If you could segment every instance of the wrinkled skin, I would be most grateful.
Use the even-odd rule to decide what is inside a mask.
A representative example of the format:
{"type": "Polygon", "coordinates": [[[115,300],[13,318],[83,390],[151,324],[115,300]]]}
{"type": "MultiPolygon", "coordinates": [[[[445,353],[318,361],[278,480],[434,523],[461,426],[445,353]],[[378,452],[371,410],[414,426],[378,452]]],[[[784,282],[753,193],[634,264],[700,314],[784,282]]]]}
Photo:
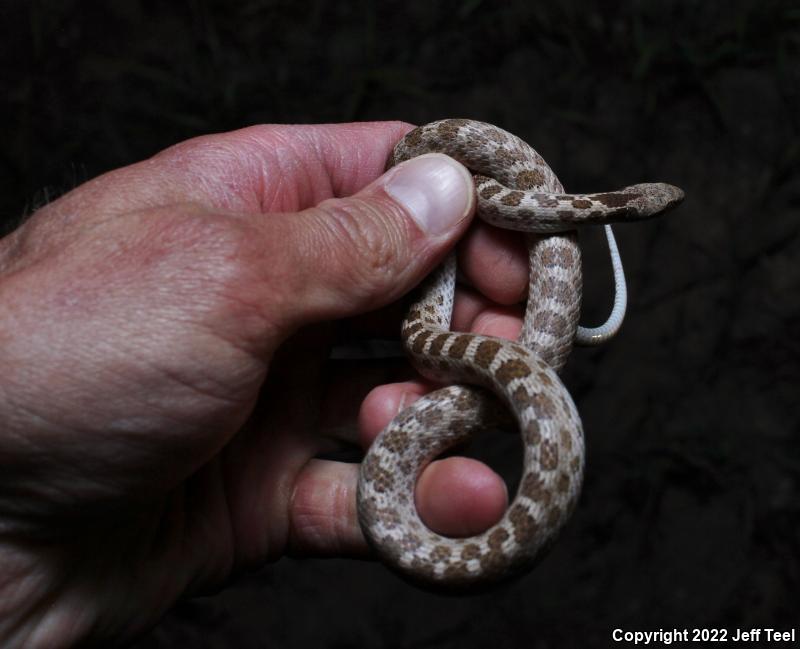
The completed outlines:
{"type": "MultiPolygon", "coordinates": [[[[213,589],[239,571],[282,556],[367,555],[355,514],[356,465],[315,458],[345,441],[367,446],[398,409],[433,387],[418,381],[389,382],[391,371],[352,364],[337,369],[327,360],[330,345],[346,334],[397,336],[402,308],[393,304],[422,279],[466,231],[472,208],[443,235],[426,238],[378,182],[391,147],[410,127],[400,122],[316,127],[259,127],[182,142],[151,159],[101,176],[38,211],[0,244],[0,596],[0,643],[9,646],[65,646],[131,636],[153,624],[179,597],[213,589]]],[[[513,337],[519,328],[518,308],[511,306],[523,297],[527,276],[525,252],[509,236],[479,225],[462,241],[460,266],[470,287],[460,290],[454,321],[456,328],[513,337]]],[[[469,459],[452,458],[431,465],[417,484],[417,502],[425,522],[444,534],[478,533],[499,518],[507,499],[502,481],[486,467],[469,459]]]]}

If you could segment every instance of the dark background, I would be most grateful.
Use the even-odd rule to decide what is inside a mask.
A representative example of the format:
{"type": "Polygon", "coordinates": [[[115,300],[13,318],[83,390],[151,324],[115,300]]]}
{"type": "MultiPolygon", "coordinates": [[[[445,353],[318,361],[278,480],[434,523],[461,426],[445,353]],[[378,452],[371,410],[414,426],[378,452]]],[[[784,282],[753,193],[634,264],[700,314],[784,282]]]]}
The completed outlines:
{"type": "MultiPolygon", "coordinates": [[[[8,229],[38,206],[103,171],[137,161],[188,137],[263,122],[295,123],[398,119],[421,123],[444,117],[471,117],[499,124],[535,145],[571,191],[606,190],[645,180],[669,181],[687,191],[684,206],[662,220],[616,228],[632,292],[628,317],[619,339],[598,350],[575,350],[563,375],[583,418],[589,448],[586,481],[579,507],[557,546],[531,575],[487,594],[451,598],[422,592],[400,581],[378,564],[344,560],[283,560],[242,578],[219,594],[181,603],[135,647],[609,647],[611,629],[797,627],[800,590],[800,362],[800,176],[800,7],[795,3],[758,0],[724,2],[436,2],[212,1],[108,2],[4,2],[0,10],[0,71],[6,116],[0,123],[0,216],[8,229]]],[[[610,273],[600,238],[589,236],[585,262],[586,321],[599,320],[608,308],[610,273]]],[[[515,442],[504,436],[492,448],[498,465],[517,461],[515,442]]]]}

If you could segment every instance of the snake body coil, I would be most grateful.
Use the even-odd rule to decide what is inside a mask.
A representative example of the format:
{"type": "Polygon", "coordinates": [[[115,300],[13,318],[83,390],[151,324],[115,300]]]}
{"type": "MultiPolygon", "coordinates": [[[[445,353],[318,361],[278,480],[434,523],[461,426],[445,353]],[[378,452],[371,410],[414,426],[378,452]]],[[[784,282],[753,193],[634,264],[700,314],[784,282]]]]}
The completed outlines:
{"type": "Polygon", "coordinates": [[[528,232],[530,271],[529,291],[523,328],[518,341],[449,331],[456,277],[455,258],[453,254],[426,280],[402,327],[402,341],[414,367],[426,378],[450,385],[425,396],[397,415],[373,444],[362,463],[358,492],[359,521],[368,540],[385,562],[418,581],[446,587],[463,587],[497,580],[525,569],[551,543],[572,512],[580,491],[584,466],[584,440],[578,411],[558,375],[576,338],[581,294],[581,261],[575,228],[585,225],[637,220],[660,214],[683,200],[682,190],[666,184],[639,184],[609,193],[565,194],[562,185],[538,153],[519,138],[495,126],[471,120],[446,119],[411,130],[395,147],[389,166],[427,152],[441,152],[458,159],[474,173],[480,218],[501,228],[528,232]],[[496,402],[474,385],[491,390],[513,414],[524,441],[524,467],[519,489],[501,520],[482,534],[469,538],[450,538],[432,532],[420,519],[413,501],[416,481],[423,468],[440,453],[496,420],[496,402]]]}

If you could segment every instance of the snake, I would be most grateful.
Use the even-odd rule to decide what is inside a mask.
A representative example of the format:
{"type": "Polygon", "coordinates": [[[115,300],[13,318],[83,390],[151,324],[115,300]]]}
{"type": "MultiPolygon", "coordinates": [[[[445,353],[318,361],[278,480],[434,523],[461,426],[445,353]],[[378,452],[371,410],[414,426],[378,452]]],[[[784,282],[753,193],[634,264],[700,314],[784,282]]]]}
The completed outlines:
{"type": "Polygon", "coordinates": [[[419,155],[438,152],[455,158],[472,172],[477,199],[476,216],[494,226],[524,233],[529,259],[528,293],[523,325],[517,341],[450,330],[457,271],[453,252],[424,280],[402,323],[401,342],[412,365],[424,378],[445,386],[425,395],[398,413],[372,443],[360,465],[357,492],[357,517],[366,540],[385,564],[415,583],[436,589],[471,589],[526,573],[552,545],[576,506],[583,480],[585,447],[582,424],[575,403],[558,375],[575,343],[605,342],[619,327],[624,310],[624,279],[610,223],[637,221],[663,214],[683,201],[683,190],[665,183],[640,183],[609,192],[570,195],[538,152],[520,138],[492,124],[468,119],[443,119],[413,129],[396,144],[387,162],[387,169],[419,155]],[[448,537],[431,530],[421,519],[414,500],[415,484],[426,466],[445,451],[465,442],[477,431],[513,420],[523,441],[523,469],[517,492],[499,521],[481,534],[463,538],[448,537]],[[605,227],[614,266],[617,288],[614,308],[607,324],[593,330],[578,325],[582,287],[581,260],[577,229],[601,223],[605,227]]]}

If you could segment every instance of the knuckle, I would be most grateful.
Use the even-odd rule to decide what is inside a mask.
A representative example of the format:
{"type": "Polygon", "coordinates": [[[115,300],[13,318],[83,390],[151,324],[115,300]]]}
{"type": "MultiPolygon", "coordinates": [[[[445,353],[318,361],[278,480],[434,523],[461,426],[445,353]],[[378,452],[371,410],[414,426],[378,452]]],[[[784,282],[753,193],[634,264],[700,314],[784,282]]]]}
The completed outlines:
{"type": "MultiPolygon", "coordinates": [[[[294,551],[329,554],[357,545],[359,534],[355,510],[353,504],[355,499],[351,490],[342,484],[323,480],[297,480],[297,487],[292,497],[290,508],[290,520],[289,543],[294,551]]],[[[306,475],[311,476],[314,472],[307,469],[306,475]]]]}
{"type": "Polygon", "coordinates": [[[371,293],[390,284],[396,274],[396,269],[403,264],[407,256],[407,248],[402,244],[405,240],[400,228],[404,222],[401,214],[392,214],[387,207],[378,206],[371,202],[357,199],[349,199],[346,204],[335,200],[321,206],[324,212],[324,223],[335,248],[343,252],[339,257],[342,275],[351,281],[353,288],[360,288],[366,293],[371,293]]]}

